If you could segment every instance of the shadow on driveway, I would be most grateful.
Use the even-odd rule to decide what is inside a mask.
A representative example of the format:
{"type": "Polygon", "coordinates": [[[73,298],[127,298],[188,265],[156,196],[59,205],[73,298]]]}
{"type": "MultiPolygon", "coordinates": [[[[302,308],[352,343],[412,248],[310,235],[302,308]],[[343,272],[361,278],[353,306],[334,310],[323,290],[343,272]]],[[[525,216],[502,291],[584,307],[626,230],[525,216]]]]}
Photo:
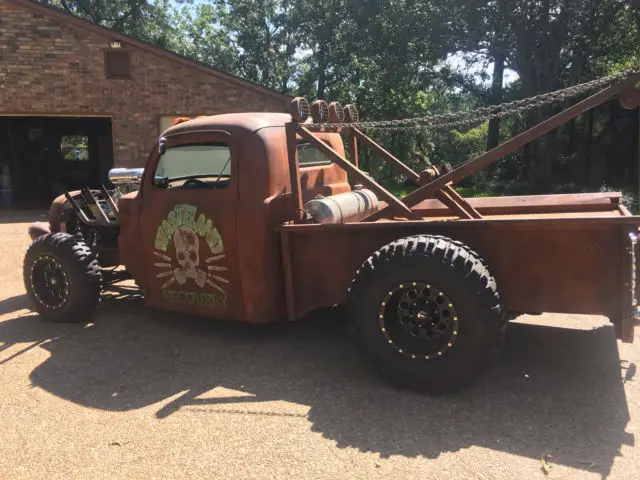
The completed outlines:
{"type": "MultiPolygon", "coordinates": [[[[0,224],[29,223],[38,221],[42,222],[47,220],[48,206],[38,209],[18,209],[16,208],[12,209],[0,208],[0,224]]],[[[25,235],[27,233],[25,229],[25,235]]]]}
{"type": "MultiPolygon", "coordinates": [[[[141,300],[133,294],[120,301],[106,300],[92,326],[43,323],[36,314],[0,322],[0,341],[7,345],[26,342],[47,349],[52,355],[29,374],[34,385],[79,405],[111,411],[126,411],[144,407],[188,391],[155,413],[159,420],[184,409],[201,411],[204,418],[222,404],[234,404],[240,412],[251,413],[251,403],[279,400],[310,406],[307,417],[314,430],[341,446],[382,454],[432,458],[474,445],[537,459],[548,451],[553,452],[554,462],[607,475],[622,445],[633,445],[634,437],[624,431],[629,418],[617,346],[611,327],[585,331],[511,323],[503,361],[461,394],[435,397],[395,390],[380,380],[353,350],[336,313],[321,311],[300,322],[257,326],[246,326],[181,315],[172,315],[143,308],[141,300]],[[205,399],[197,397],[218,386],[245,392],[253,396],[205,399]]],[[[0,311],[27,307],[26,298],[18,297],[0,302],[0,311]]]]}

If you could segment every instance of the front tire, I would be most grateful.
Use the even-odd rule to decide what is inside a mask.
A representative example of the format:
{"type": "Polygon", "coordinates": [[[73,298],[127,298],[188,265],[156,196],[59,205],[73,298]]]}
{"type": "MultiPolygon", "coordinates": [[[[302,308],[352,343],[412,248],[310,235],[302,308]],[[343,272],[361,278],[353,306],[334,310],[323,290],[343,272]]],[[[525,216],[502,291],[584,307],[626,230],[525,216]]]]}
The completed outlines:
{"type": "Polygon", "coordinates": [[[397,240],[381,248],[364,263],[355,276],[348,294],[347,309],[352,332],[359,347],[381,375],[399,387],[421,392],[439,393],[457,391],[469,383],[499,350],[504,340],[506,323],[495,280],[480,257],[461,243],[442,236],[419,235],[397,240]]]}
{"type": "Polygon", "coordinates": [[[87,244],[67,233],[56,233],[40,236],[30,245],[25,257],[23,269],[24,283],[29,297],[35,309],[43,319],[58,322],[88,322],[100,301],[102,286],[102,276],[97,258],[87,244]]]}

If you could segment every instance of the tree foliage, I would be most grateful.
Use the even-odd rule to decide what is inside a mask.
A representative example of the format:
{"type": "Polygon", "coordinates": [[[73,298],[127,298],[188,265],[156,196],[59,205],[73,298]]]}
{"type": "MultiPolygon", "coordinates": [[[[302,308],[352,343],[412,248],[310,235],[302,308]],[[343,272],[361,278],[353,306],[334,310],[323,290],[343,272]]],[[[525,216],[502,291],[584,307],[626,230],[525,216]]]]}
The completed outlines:
{"type": "Polygon", "coordinates": [[[174,33],[168,31],[169,21],[168,14],[170,6],[170,0],[157,0],[153,1],[145,0],[39,0],[44,4],[56,7],[105,27],[113,29],[119,32],[133,36],[142,40],[150,41],[162,47],[170,47],[169,42],[174,33]]]}
{"type": "MultiPolygon", "coordinates": [[[[157,44],[205,64],[221,68],[284,93],[357,103],[364,119],[405,118],[471,108],[534,95],[572,85],[637,64],[640,60],[640,3],[636,0],[310,0],[41,0],[95,22],[157,44]],[[506,71],[517,80],[507,84],[503,77],[506,71]]],[[[469,189],[499,192],[580,190],[597,187],[604,182],[627,188],[638,176],[633,139],[637,138],[638,113],[623,111],[613,102],[564,126],[484,173],[464,182],[469,189]],[[622,160],[606,161],[614,150],[622,160]]],[[[419,134],[398,133],[375,136],[405,160],[428,158],[432,162],[459,163],[534,124],[555,111],[543,107],[522,118],[514,118],[473,125],[461,131],[426,131],[419,134]]],[[[384,181],[399,182],[398,178],[367,151],[362,158],[384,181]]]]}

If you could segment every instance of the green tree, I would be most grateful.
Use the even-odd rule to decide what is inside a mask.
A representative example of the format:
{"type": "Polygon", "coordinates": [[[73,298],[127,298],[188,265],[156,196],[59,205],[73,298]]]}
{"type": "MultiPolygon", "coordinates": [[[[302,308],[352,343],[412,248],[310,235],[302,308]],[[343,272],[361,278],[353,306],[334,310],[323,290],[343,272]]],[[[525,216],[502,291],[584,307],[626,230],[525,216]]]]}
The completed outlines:
{"type": "Polygon", "coordinates": [[[42,3],[62,9],[79,17],[84,18],[100,25],[140,39],[150,41],[165,47],[170,47],[172,33],[169,29],[169,21],[168,16],[169,0],[157,0],[153,2],[146,0],[38,0],[42,3]]]}
{"type": "Polygon", "coordinates": [[[194,4],[187,0],[176,15],[176,29],[180,32],[177,48],[179,52],[210,65],[226,69],[233,73],[271,88],[286,92],[292,88],[296,68],[294,56],[296,52],[295,28],[291,23],[291,9],[292,2],[283,0],[211,0],[194,4]]]}

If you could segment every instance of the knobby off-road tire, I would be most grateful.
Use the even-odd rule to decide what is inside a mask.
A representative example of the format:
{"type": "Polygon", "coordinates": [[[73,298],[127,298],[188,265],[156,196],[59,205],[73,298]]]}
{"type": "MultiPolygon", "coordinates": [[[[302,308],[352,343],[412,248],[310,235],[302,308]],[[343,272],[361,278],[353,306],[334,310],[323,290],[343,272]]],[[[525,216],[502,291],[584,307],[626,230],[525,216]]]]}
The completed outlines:
{"type": "Polygon", "coordinates": [[[87,244],[67,233],[54,233],[38,237],[29,247],[24,260],[23,273],[27,293],[35,309],[43,319],[58,322],[88,322],[100,301],[102,290],[102,276],[98,260],[87,244]]]}
{"type": "Polygon", "coordinates": [[[381,375],[398,387],[420,392],[441,393],[457,391],[471,382],[490,361],[496,357],[503,343],[506,329],[506,320],[495,281],[484,262],[477,254],[460,242],[441,236],[418,235],[398,240],[383,247],[366,260],[356,274],[349,291],[347,302],[347,312],[350,329],[360,349],[381,375]]]}

